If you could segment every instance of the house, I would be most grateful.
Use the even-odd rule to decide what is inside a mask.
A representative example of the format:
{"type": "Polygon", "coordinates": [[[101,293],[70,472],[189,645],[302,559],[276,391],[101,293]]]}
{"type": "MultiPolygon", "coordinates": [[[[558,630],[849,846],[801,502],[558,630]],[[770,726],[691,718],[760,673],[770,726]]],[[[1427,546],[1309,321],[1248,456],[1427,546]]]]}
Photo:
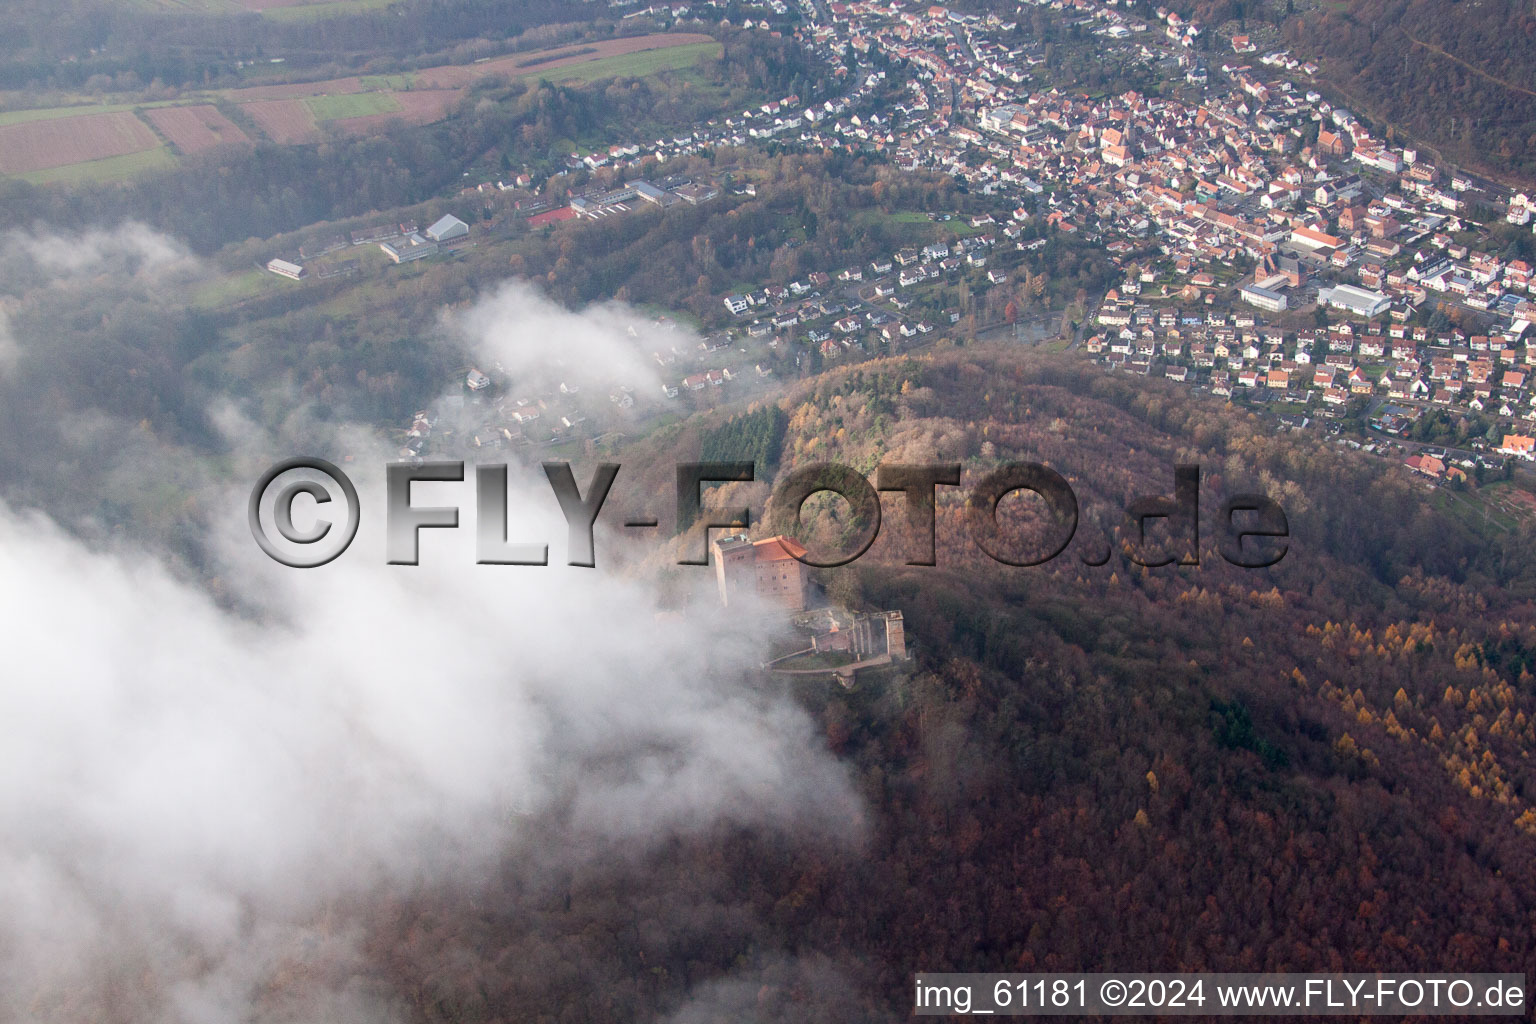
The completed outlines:
{"type": "Polygon", "coordinates": [[[1504,434],[1502,443],[1497,451],[1502,454],[1512,455],[1527,460],[1536,459],[1536,438],[1515,434],[1504,434]]]}
{"type": "Polygon", "coordinates": [[[472,368],[469,372],[466,379],[466,386],[472,391],[480,391],[489,387],[491,383],[490,378],[485,374],[476,368],[472,368]]]}

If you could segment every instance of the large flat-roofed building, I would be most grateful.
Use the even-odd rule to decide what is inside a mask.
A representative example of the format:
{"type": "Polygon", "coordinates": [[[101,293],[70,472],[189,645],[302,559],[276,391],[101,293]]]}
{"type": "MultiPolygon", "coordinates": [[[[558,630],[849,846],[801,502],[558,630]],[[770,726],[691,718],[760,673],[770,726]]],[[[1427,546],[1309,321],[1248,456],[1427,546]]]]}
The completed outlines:
{"type": "Polygon", "coordinates": [[[1287,307],[1287,297],[1280,292],[1254,284],[1250,284],[1243,287],[1240,291],[1240,295],[1243,301],[1266,311],[1275,312],[1284,311],[1287,307]]]}
{"type": "Polygon", "coordinates": [[[267,263],[266,268],[270,272],[299,281],[306,276],[305,268],[301,265],[275,257],[267,263]]]}
{"type": "Polygon", "coordinates": [[[808,603],[810,581],[806,565],[798,559],[806,554],[805,548],[790,538],[777,536],[753,542],[742,533],[719,537],[712,543],[721,603],[728,607],[750,593],[763,601],[779,604],[790,611],[803,611],[808,603]]]}
{"type": "Polygon", "coordinates": [[[1328,306],[1345,311],[1364,318],[1376,317],[1390,308],[1391,299],[1383,293],[1365,290],[1351,285],[1343,284],[1334,287],[1319,296],[1328,306]]]}
{"type": "Polygon", "coordinates": [[[410,262],[431,255],[438,250],[437,243],[429,240],[414,232],[402,240],[380,243],[380,249],[396,264],[410,262]]]}
{"type": "Polygon", "coordinates": [[[719,195],[719,190],[715,186],[695,183],[691,183],[679,187],[674,190],[677,196],[690,205],[696,205],[715,198],[719,195]]]}
{"type": "Polygon", "coordinates": [[[659,206],[665,207],[675,205],[679,200],[675,195],[660,188],[648,181],[642,179],[626,183],[627,187],[634,189],[637,196],[641,199],[659,206]]]}

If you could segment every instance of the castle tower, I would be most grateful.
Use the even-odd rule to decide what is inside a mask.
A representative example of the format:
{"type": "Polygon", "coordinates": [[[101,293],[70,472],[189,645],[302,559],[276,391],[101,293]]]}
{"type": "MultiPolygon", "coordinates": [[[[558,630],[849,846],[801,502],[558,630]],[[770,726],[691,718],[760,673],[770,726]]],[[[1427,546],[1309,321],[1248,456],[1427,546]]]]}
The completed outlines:
{"type": "Polygon", "coordinates": [[[810,582],[807,567],[799,559],[806,554],[806,549],[790,538],[778,536],[752,542],[742,533],[719,537],[713,545],[717,579],[722,604],[728,607],[747,594],[755,594],[760,600],[781,606],[791,611],[802,611],[807,607],[810,593],[810,582]]]}
{"type": "Polygon", "coordinates": [[[756,589],[754,546],[743,533],[718,537],[713,543],[713,550],[717,581],[722,606],[731,607],[733,597],[739,599],[744,594],[754,593],[756,589]]]}
{"type": "Polygon", "coordinates": [[[904,622],[901,610],[885,612],[886,638],[886,648],[888,653],[893,660],[904,660],[907,656],[904,637],[904,622]]]}

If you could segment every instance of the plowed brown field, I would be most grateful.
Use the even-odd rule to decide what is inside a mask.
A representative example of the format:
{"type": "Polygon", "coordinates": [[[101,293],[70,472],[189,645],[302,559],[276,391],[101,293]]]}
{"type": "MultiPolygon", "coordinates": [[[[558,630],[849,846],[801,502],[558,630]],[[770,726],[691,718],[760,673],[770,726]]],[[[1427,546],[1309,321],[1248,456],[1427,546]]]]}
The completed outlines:
{"type": "Polygon", "coordinates": [[[172,143],[184,152],[191,153],[227,144],[250,143],[248,136],[212,105],[153,108],[145,114],[155,127],[172,143]]]}
{"type": "Polygon", "coordinates": [[[270,99],[242,104],[242,109],[250,115],[269,138],[278,143],[300,143],[318,141],[320,135],[312,114],[307,105],[301,99],[270,99]]]}
{"type": "Polygon", "coordinates": [[[109,113],[79,115],[24,122],[0,127],[0,173],[24,173],[149,150],[161,145],[153,132],[129,110],[109,113]]]}

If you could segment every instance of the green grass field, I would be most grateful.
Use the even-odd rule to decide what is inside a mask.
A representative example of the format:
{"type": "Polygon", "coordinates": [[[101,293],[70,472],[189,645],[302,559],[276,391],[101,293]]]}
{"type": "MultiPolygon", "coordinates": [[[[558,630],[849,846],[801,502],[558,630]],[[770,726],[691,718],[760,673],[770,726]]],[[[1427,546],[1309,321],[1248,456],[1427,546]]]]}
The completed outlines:
{"type": "Polygon", "coordinates": [[[158,101],[147,103],[92,104],[84,104],[77,106],[53,107],[0,112],[0,127],[28,122],[93,114],[108,113],[155,107],[174,105],[172,101],[158,101]]]}
{"type": "Polygon", "coordinates": [[[1509,532],[1519,527],[1519,521],[1507,511],[1490,501],[1489,497],[1472,490],[1456,493],[1442,486],[1433,490],[1430,496],[1430,503],[1444,513],[1460,521],[1475,532],[1485,537],[1493,535],[1492,531],[1509,532]]]}
{"type": "Polygon", "coordinates": [[[722,44],[715,42],[702,42],[614,56],[552,69],[529,69],[522,77],[546,78],[553,82],[574,82],[583,84],[614,77],[640,77],[665,71],[692,67],[706,57],[719,58],[723,53],[722,44]]]}
{"type": "Polygon", "coordinates": [[[20,179],[36,184],[49,183],[90,183],[125,180],[148,172],[170,168],[176,164],[176,158],[168,146],[161,145],[144,151],[92,161],[83,162],[16,175],[20,179]]]}
{"type": "Polygon", "coordinates": [[[402,90],[411,88],[414,84],[416,75],[408,73],[360,76],[359,80],[365,89],[370,91],[395,90],[402,90]]]}
{"type": "Polygon", "coordinates": [[[1501,481],[1487,484],[1473,492],[1475,499],[1483,503],[1487,510],[1488,517],[1508,530],[1514,530],[1530,519],[1528,507],[1523,504],[1513,504],[1508,496],[1511,492],[1519,489],[1515,484],[1501,481]]]}
{"type": "Polygon", "coordinates": [[[244,10],[235,0],[129,0],[130,5],[142,10],[171,13],[214,14],[227,14],[238,13],[244,10]]]}
{"type": "Polygon", "coordinates": [[[300,22],[322,20],[327,18],[373,11],[385,10],[400,0],[329,0],[327,2],[268,8],[260,13],[264,16],[276,21],[300,22]]]}
{"type": "Polygon", "coordinates": [[[400,0],[324,0],[318,3],[301,3],[288,6],[272,7],[258,12],[237,0],[121,0],[125,5],[140,9],[159,12],[221,15],[259,13],[274,20],[295,22],[310,21],[373,10],[383,10],[400,0]]]}
{"type": "Polygon", "coordinates": [[[367,92],[363,93],[315,96],[304,100],[317,122],[396,112],[401,109],[399,102],[393,95],[381,92],[367,92]]]}
{"type": "Polygon", "coordinates": [[[195,289],[190,297],[189,304],[195,307],[208,309],[226,306],[261,293],[281,279],[265,270],[253,268],[245,271],[220,276],[195,289]]]}
{"type": "Polygon", "coordinates": [[[934,222],[922,211],[898,211],[887,213],[877,210],[859,211],[855,218],[871,225],[879,224],[889,230],[906,245],[918,245],[936,241],[949,241],[953,236],[973,234],[977,231],[958,219],[943,223],[934,222]]]}

